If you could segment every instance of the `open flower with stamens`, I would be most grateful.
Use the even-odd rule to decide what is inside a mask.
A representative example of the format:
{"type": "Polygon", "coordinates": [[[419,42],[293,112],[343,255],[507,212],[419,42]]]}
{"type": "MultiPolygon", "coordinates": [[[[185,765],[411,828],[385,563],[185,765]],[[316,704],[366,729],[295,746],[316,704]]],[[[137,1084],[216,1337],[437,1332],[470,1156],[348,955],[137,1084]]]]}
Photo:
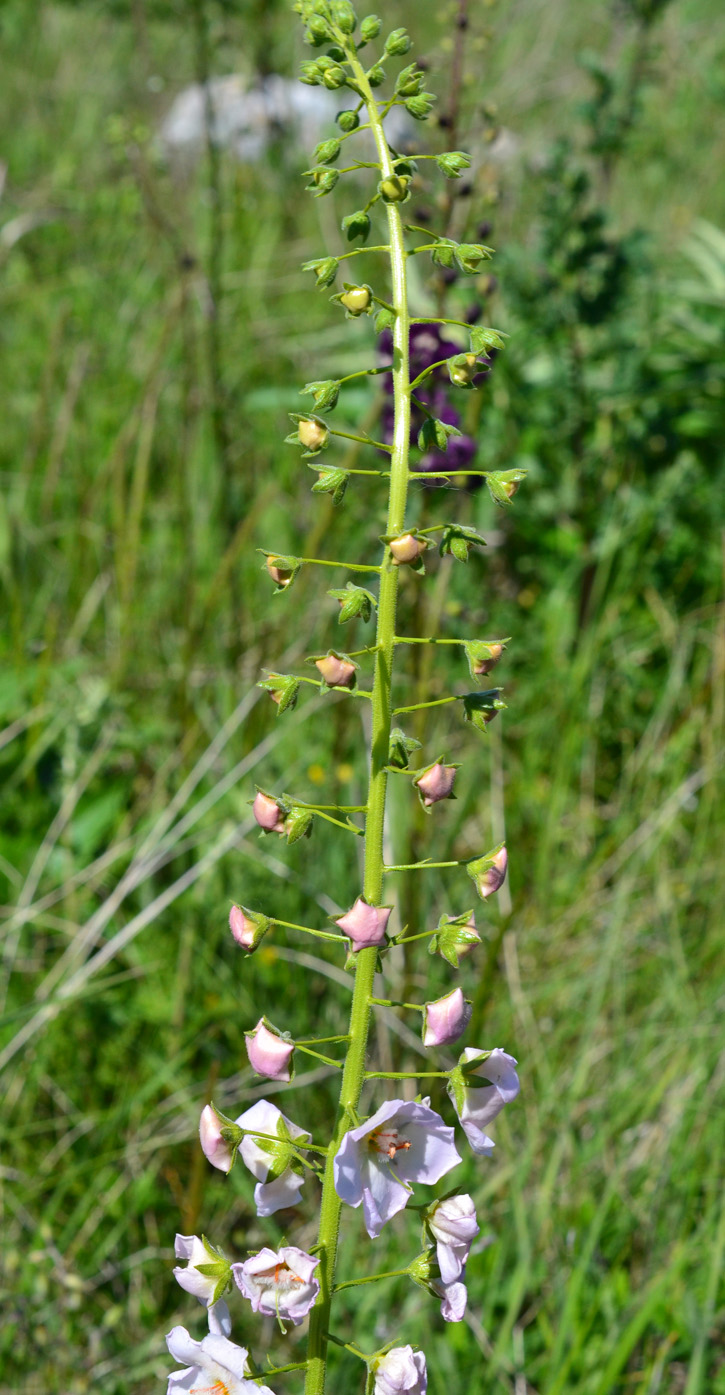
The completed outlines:
{"type": "Polygon", "coordinates": [[[294,1042],[284,1037],[262,1017],[256,1025],[253,1031],[245,1033],[245,1044],[251,1066],[257,1074],[278,1081],[289,1082],[292,1077],[292,1064],[295,1046],[294,1042]]]}
{"type": "Polygon", "coordinates": [[[372,1238],[377,1237],[386,1222],[405,1207],[414,1182],[433,1184],[461,1161],[453,1141],[454,1132],[429,1106],[428,1099],[420,1103],[394,1100],[383,1104],[371,1118],[346,1134],[334,1160],[335,1187],[342,1200],[353,1207],[363,1206],[366,1229],[372,1238]]]}
{"type": "Polygon", "coordinates": [[[232,1265],[232,1274],[240,1290],[251,1303],[254,1311],[299,1325],[315,1303],[320,1289],[319,1281],[313,1274],[320,1260],[293,1246],[285,1246],[276,1252],[266,1247],[244,1262],[232,1265]]]}
{"type": "Polygon", "coordinates": [[[281,1209],[295,1205],[301,1200],[301,1187],[305,1179],[299,1161],[294,1154],[294,1143],[309,1142],[311,1135],[291,1121],[271,1101],[259,1100],[235,1121],[246,1132],[239,1146],[240,1156],[258,1183],[253,1194],[258,1216],[268,1216],[281,1209]],[[255,1137],[254,1130],[267,1137],[255,1137]]]}
{"type": "Polygon", "coordinates": [[[368,904],[364,897],[360,896],[349,911],[339,918],[335,922],[351,942],[351,948],[353,952],[370,947],[383,945],[386,941],[386,929],[392,908],[388,906],[374,907],[368,904]]]}
{"type": "Polygon", "coordinates": [[[449,1077],[448,1091],[474,1154],[490,1156],[495,1145],[484,1131],[510,1101],[516,1098],[520,1089],[520,1082],[516,1070],[517,1061],[499,1047],[489,1052],[471,1047],[464,1050],[455,1069],[449,1077]],[[480,1078],[492,1083],[485,1086],[477,1084],[480,1078]]]}
{"type": "Polygon", "coordinates": [[[245,1376],[247,1365],[247,1350],[230,1341],[231,1324],[228,1307],[221,1300],[208,1311],[209,1333],[200,1341],[193,1339],[185,1327],[175,1326],[166,1337],[167,1348],[175,1360],[186,1364],[184,1369],[173,1372],[168,1378],[167,1395],[188,1395],[192,1392],[207,1395],[274,1395],[269,1387],[260,1385],[245,1376]]]}
{"type": "Polygon", "coordinates": [[[428,1211],[425,1218],[426,1228],[436,1243],[437,1259],[443,1283],[447,1285],[459,1280],[463,1274],[473,1240],[480,1231],[472,1198],[469,1194],[461,1194],[436,1202],[428,1211]]]}
{"type": "Polygon", "coordinates": [[[409,1345],[404,1347],[396,1347],[371,1362],[370,1367],[374,1377],[374,1395],[426,1395],[427,1387],[427,1371],[424,1352],[416,1351],[409,1345]]]}

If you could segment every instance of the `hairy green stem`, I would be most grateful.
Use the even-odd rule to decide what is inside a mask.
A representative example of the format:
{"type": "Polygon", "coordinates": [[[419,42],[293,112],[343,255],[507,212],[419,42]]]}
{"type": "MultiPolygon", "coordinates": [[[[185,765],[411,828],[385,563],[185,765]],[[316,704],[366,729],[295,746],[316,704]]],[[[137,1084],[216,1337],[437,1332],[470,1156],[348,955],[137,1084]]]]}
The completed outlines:
{"type": "MultiPolygon", "coordinates": [[[[328,1334],[338,1241],[341,1203],[334,1186],[333,1159],[356,1113],[365,1076],[365,1062],[377,950],[370,948],[358,951],[349,1030],[350,1041],[343,1074],[336,1121],[324,1174],[318,1240],[320,1256],[320,1297],[311,1311],[305,1395],[323,1395],[326,1377],[328,1334]]],[[[395,625],[399,573],[386,546],[381,572],[372,707],[372,735],[365,835],[364,894],[368,902],[377,906],[382,901],[384,872],[383,839],[387,785],[387,769],[392,714],[391,689],[395,645],[395,625]]],[[[409,332],[405,243],[399,205],[387,204],[393,300],[395,310],[393,368],[395,427],[391,458],[387,535],[394,536],[403,531],[407,496],[410,425],[409,332]]],[[[384,179],[395,174],[378,107],[354,48],[340,32],[336,38],[344,47],[366,105],[384,179]]]]}

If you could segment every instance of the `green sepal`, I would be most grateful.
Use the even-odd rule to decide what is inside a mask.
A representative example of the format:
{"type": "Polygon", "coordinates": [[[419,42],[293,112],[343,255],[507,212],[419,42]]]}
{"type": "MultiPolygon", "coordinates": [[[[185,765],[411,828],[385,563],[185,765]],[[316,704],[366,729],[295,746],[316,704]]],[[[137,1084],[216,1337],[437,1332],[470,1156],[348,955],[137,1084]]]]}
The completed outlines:
{"type": "Polygon", "coordinates": [[[517,491],[519,483],[526,478],[528,471],[517,469],[507,471],[489,472],[486,478],[486,482],[491,496],[496,503],[503,507],[510,505],[512,497],[517,491]]]}
{"type": "Polygon", "coordinates": [[[423,452],[434,450],[442,452],[447,451],[448,441],[452,438],[459,437],[463,434],[459,429],[435,418],[426,418],[419,432],[417,440],[418,448],[423,452]]]}
{"type": "Polygon", "coordinates": [[[307,383],[300,391],[301,395],[312,395],[315,408],[321,411],[332,411],[337,404],[341,385],[339,380],[318,380],[307,383]]]}
{"type": "Polygon", "coordinates": [[[264,679],[258,681],[257,686],[268,691],[273,695],[278,693],[280,698],[274,698],[277,709],[277,715],[281,715],[286,710],[293,710],[297,703],[300,689],[300,680],[292,675],[282,675],[271,673],[264,679]]]}
{"type": "MultiPolygon", "coordinates": [[[[475,666],[477,662],[494,658],[492,651],[497,646],[505,647],[509,641],[510,636],[504,639],[491,641],[466,641],[464,648],[471,676],[474,680],[479,681],[483,675],[475,673],[475,666]]],[[[496,664],[502,655],[497,655],[495,659],[496,664]]]]}
{"type": "Polygon", "coordinates": [[[504,340],[501,334],[493,328],[478,326],[472,326],[470,332],[470,347],[472,352],[478,354],[486,353],[490,349],[504,350],[505,346],[504,340]]]}
{"type": "Polygon", "coordinates": [[[339,265],[338,259],[331,257],[318,258],[304,262],[301,269],[314,271],[317,277],[316,284],[317,289],[324,289],[334,283],[339,265]]]}
{"type": "Polygon", "coordinates": [[[494,866],[496,858],[506,846],[505,841],[502,841],[492,849],[478,858],[466,864],[466,871],[475,883],[482,900],[486,900],[487,896],[482,895],[480,882],[482,877],[494,866]]]}
{"type": "Polygon", "coordinates": [[[361,27],[361,39],[364,44],[376,38],[380,32],[382,27],[382,20],[377,16],[372,14],[367,16],[362,20],[361,27]]]}
{"type": "Polygon", "coordinates": [[[333,137],[319,143],[315,149],[314,154],[314,159],[317,165],[329,165],[334,163],[338,159],[341,149],[341,143],[337,138],[333,137]]]}
{"type": "Polygon", "coordinates": [[[464,714],[464,720],[472,723],[478,730],[485,732],[488,726],[500,710],[506,710],[506,704],[497,696],[504,690],[498,688],[482,692],[466,694],[463,698],[464,714]]]}
{"type": "Polygon", "coordinates": [[[370,86],[374,88],[381,86],[385,80],[386,76],[385,71],[381,63],[378,61],[372,65],[366,74],[367,80],[370,86]]]}
{"type": "Polygon", "coordinates": [[[453,1103],[459,1118],[465,1106],[467,1085],[459,1065],[450,1072],[448,1081],[446,1087],[447,1092],[453,1103]]]}
{"type": "Polygon", "coordinates": [[[440,1278],[440,1269],[437,1261],[435,1244],[427,1248],[412,1261],[408,1267],[407,1272],[415,1284],[439,1298],[432,1286],[432,1280],[440,1278]]]}
{"type": "Polygon", "coordinates": [[[405,28],[399,28],[392,31],[386,38],[384,46],[384,50],[387,55],[396,57],[406,55],[412,46],[412,42],[405,28]]]}
{"type": "Polygon", "coordinates": [[[388,765],[394,769],[404,770],[409,768],[409,756],[421,748],[422,743],[416,739],[406,735],[399,727],[391,729],[388,759],[388,765]]]}
{"type": "Polygon", "coordinates": [[[285,821],[285,829],[288,845],[292,845],[303,838],[311,836],[314,819],[313,813],[298,806],[293,805],[290,813],[285,821]]]}
{"type": "Polygon", "coordinates": [[[457,244],[453,240],[445,238],[438,238],[435,246],[431,252],[431,258],[434,264],[450,270],[454,265],[456,248],[457,244]]]}
{"type": "Polygon", "coordinates": [[[401,98],[409,98],[419,94],[424,81],[424,74],[417,66],[415,62],[403,68],[399,73],[395,85],[395,96],[401,98]]]}
{"type": "Polygon", "coordinates": [[[288,417],[298,427],[297,431],[284,438],[284,443],[295,444],[302,449],[302,459],[312,459],[329,445],[329,427],[325,419],[312,412],[295,413],[289,412],[288,417]],[[312,447],[305,446],[299,437],[299,424],[302,422],[312,422],[320,428],[324,434],[324,438],[319,445],[312,447]]]}
{"type": "Polygon", "coordinates": [[[480,268],[482,262],[490,259],[494,250],[482,244],[469,244],[461,243],[456,247],[455,259],[461,271],[467,274],[475,274],[480,268]]]}
{"type": "Polygon", "coordinates": [[[318,471],[318,478],[311,488],[311,492],[318,494],[330,494],[334,505],[340,505],[344,498],[350,478],[349,473],[344,470],[334,467],[322,468],[309,464],[308,468],[318,471]]]}
{"type": "Polygon", "coordinates": [[[451,524],[445,527],[439,547],[440,555],[452,554],[459,562],[467,563],[471,547],[476,546],[486,546],[486,540],[476,529],[467,525],[451,524]]]}
{"type": "MultiPolygon", "coordinates": [[[[221,1258],[208,1263],[197,1264],[192,1267],[205,1277],[217,1278],[217,1283],[210,1303],[215,1303],[223,1296],[231,1282],[231,1264],[228,1260],[221,1258]]],[[[204,1238],[204,1245],[209,1249],[208,1243],[204,1238]]]]}
{"type": "Polygon", "coordinates": [[[381,307],[377,312],[374,324],[375,332],[379,334],[388,329],[393,329],[396,321],[396,312],[385,307],[381,307]]]}
{"type": "Polygon", "coordinates": [[[414,119],[419,120],[426,120],[430,114],[437,99],[434,93],[422,92],[408,98],[405,102],[405,108],[414,119]]]}
{"type": "Polygon", "coordinates": [[[346,234],[347,239],[350,243],[359,237],[364,243],[370,234],[371,226],[371,221],[365,210],[357,210],[342,219],[341,228],[346,234]]]}
{"type": "Polygon", "coordinates": [[[436,156],[436,163],[443,174],[448,178],[458,178],[464,169],[470,168],[471,162],[470,156],[464,152],[458,151],[446,152],[436,156]]]}
{"type": "Polygon", "coordinates": [[[337,123],[343,132],[349,133],[357,129],[360,123],[360,119],[358,113],[352,110],[343,110],[337,114],[336,119],[337,123]]]}
{"type": "Polygon", "coordinates": [[[328,590],[327,595],[339,601],[341,605],[338,623],[343,624],[359,616],[365,623],[370,620],[373,610],[377,610],[377,600],[371,592],[348,581],[344,589],[338,589],[328,590]]]}
{"type": "Polygon", "coordinates": [[[323,85],[330,90],[334,91],[339,89],[347,83],[351,86],[354,85],[348,81],[344,68],[334,63],[333,66],[329,68],[324,72],[323,79],[323,85]]]}
{"type": "Polygon", "coordinates": [[[456,1068],[459,1072],[467,1089],[488,1088],[489,1083],[479,1077],[473,1080],[480,1065],[490,1058],[492,1051],[480,1049],[473,1058],[464,1059],[463,1052],[456,1068]]]}
{"type": "MultiPolygon", "coordinates": [[[[289,577],[279,581],[275,581],[275,594],[289,590],[294,583],[302,567],[302,563],[299,558],[280,554],[263,549],[256,549],[282,571],[290,573],[289,577]]],[[[264,570],[268,570],[265,563],[264,570]]]]}
{"type": "Polygon", "coordinates": [[[449,377],[453,386],[466,390],[471,390],[475,387],[474,378],[482,371],[482,367],[477,360],[477,356],[471,353],[460,353],[451,357],[446,361],[449,377]]]}
{"type": "Polygon", "coordinates": [[[299,76],[299,80],[306,85],[320,85],[322,81],[322,71],[315,60],[306,60],[300,65],[299,76]]]}
{"type": "Polygon", "coordinates": [[[444,958],[453,968],[458,969],[460,958],[480,942],[480,936],[475,928],[470,923],[473,918],[473,909],[453,918],[442,916],[436,931],[429,942],[428,951],[431,955],[437,954],[444,958]]]}
{"type": "MultiPolygon", "coordinates": [[[[322,197],[330,193],[335,186],[339,178],[339,172],[324,165],[317,165],[311,169],[302,172],[303,176],[311,181],[305,186],[307,191],[312,192],[314,197],[322,197]]],[[[328,80],[331,70],[324,74],[325,85],[329,85],[328,80]]]]}

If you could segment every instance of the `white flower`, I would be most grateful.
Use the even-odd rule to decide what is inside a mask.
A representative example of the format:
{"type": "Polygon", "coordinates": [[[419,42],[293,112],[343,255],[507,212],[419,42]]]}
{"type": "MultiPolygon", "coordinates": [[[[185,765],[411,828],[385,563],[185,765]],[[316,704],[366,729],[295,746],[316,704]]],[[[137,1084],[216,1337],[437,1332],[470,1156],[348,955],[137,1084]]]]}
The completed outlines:
{"type": "Polygon", "coordinates": [[[427,1388],[427,1373],[425,1357],[422,1351],[415,1351],[409,1346],[394,1348],[376,1360],[372,1367],[374,1376],[374,1395],[425,1395],[427,1388]]]}
{"type": "Polygon", "coordinates": [[[259,1100],[234,1122],[246,1132],[239,1146],[239,1153],[247,1167],[258,1181],[253,1194],[258,1216],[269,1216],[280,1209],[296,1205],[301,1200],[301,1188],[304,1178],[292,1165],[285,1167],[278,1175],[267,1181],[270,1171],[274,1172],[289,1140],[307,1142],[311,1137],[310,1133],[296,1125],[269,1101],[259,1100]],[[255,1139],[254,1130],[280,1140],[277,1144],[267,1138],[255,1139]]]}
{"type": "Polygon", "coordinates": [[[200,1341],[194,1340],[183,1326],[175,1326],[166,1338],[168,1350],[175,1360],[186,1364],[185,1369],[173,1372],[168,1378],[167,1395],[189,1395],[193,1392],[217,1395],[274,1395],[271,1390],[245,1377],[248,1351],[230,1341],[231,1322],[226,1304],[220,1301],[208,1310],[209,1334],[200,1341]]]}
{"type": "Polygon", "coordinates": [[[448,1091],[473,1152],[479,1155],[490,1155],[495,1145],[485,1132],[486,1127],[494,1120],[504,1107],[518,1095],[520,1088],[515,1059],[499,1047],[489,1053],[469,1046],[463,1051],[457,1068],[452,1072],[449,1080],[448,1091]],[[478,1086],[476,1077],[492,1082],[487,1086],[478,1086]],[[475,1066],[476,1059],[481,1063],[475,1066]]]}
{"type": "Polygon", "coordinates": [[[299,1325],[314,1304],[320,1291],[320,1283],[313,1273],[320,1260],[293,1246],[286,1246],[276,1252],[266,1247],[246,1261],[232,1266],[234,1279],[244,1296],[250,1300],[253,1311],[291,1321],[294,1326],[299,1325]]]}
{"type": "Polygon", "coordinates": [[[429,1211],[426,1218],[427,1227],[436,1242],[438,1263],[444,1284],[451,1284],[462,1276],[469,1254],[472,1242],[479,1231],[473,1200],[469,1194],[461,1194],[436,1203],[429,1211]]]}
{"type": "Polygon", "coordinates": [[[404,1208],[412,1191],[411,1182],[435,1183],[461,1160],[453,1141],[454,1132],[430,1107],[427,1099],[420,1103],[395,1100],[384,1103],[371,1118],[346,1134],[334,1160],[335,1189],[342,1200],[353,1207],[363,1204],[366,1227],[370,1236],[375,1238],[389,1219],[404,1208]]]}
{"type": "Polygon", "coordinates": [[[467,1304],[467,1289],[465,1283],[461,1281],[457,1281],[447,1284],[441,1281],[434,1281],[432,1286],[437,1295],[441,1298],[441,1315],[446,1322],[458,1322],[463,1319],[467,1304]]]}
{"type": "Polygon", "coordinates": [[[228,1281],[230,1266],[214,1249],[197,1236],[185,1236],[177,1234],[175,1238],[175,1256],[180,1259],[186,1259],[188,1263],[186,1268],[176,1266],[173,1271],[175,1277],[182,1288],[210,1308],[214,1302],[217,1291],[221,1284],[222,1292],[228,1281]],[[199,1271],[199,1265],[215,1267],[217,1272],[213,1274],[206,1274],[199,1271]]]}

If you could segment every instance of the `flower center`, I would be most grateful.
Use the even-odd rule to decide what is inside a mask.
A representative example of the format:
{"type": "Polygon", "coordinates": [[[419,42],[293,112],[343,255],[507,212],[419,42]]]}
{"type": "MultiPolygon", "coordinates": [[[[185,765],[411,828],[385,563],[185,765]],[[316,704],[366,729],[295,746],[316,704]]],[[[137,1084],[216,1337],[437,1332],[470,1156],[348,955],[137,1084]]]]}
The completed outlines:
{"type": "Polygon", "coordinates": [[[404,1139],[395,1128],[386,1128],[382,1127],[369,1134],[369,1147],[371,1151],[387,1156],[392,1161],[396,1160],[397,1151],[407,1151],[411,1145],[409,1140],[404,1139]]]}
{"type": "Polygon", "coordinates": [[[229,1395],[228,1387],[219,1380],[213,1386],[207,1387],[195,1387],[190,1390],[189,1395],[229,1395]]]}
{"type": "Polygon", "coordinates": [[[262,1290],[272,1289],[286,1293],[296,1285],[302,1285],[305,1281],[293,1272],[286,1263],[280,1263],[267,1270],[256,1273],[253,1277],[253,1282],[262,1290]]]}

